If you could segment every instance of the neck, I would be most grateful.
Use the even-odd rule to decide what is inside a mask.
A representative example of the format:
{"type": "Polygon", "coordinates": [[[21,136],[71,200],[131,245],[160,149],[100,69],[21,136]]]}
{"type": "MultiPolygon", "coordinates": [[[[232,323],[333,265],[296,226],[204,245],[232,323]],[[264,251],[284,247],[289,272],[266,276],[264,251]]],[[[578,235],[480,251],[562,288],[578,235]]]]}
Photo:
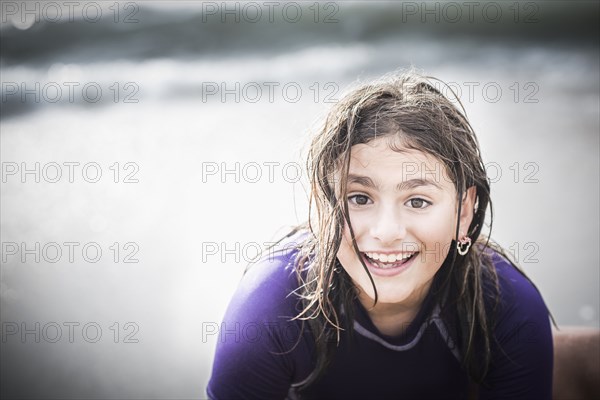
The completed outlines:
{"type": "Polygon", "coordinates": [[[373,299],[367,295],[364,291],[360,290],[358,295],[358,299],[366,310],[374,325],[379,329],[381,333],[391,336],[395,336],[404,333],[407,328],[417,315],[431,286],[431,281],[419,290],[410,299],[397,303],[387,303],[378,301],[373,307],[373,299]]]}

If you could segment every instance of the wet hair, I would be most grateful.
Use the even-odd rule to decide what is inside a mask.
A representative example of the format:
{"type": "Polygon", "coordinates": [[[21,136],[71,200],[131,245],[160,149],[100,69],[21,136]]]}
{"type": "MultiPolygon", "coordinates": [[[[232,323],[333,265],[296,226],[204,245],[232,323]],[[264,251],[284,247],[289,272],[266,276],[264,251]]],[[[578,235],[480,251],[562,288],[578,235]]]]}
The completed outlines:
{"type": "Polygon", "coordinates": [[[344,227],[348,226],[354,250],[373,286],[377,304],[377,291],[373,279],[360,254],[350,220],[345,194],[352,146],[367,143],[377,138],[388,137],[391,150],[414,149],[432,156],[444,165],[447,176],[454,184],[458,206],[456,236],[465,231],[474,243],[467,255],[459,256],[453,239],[448,254],[436,276],[440,283],[431,289],[440,303],[442,317],[452,322],[451,333],[457,342],[464,367],[473,381],[481,383],[489,369],[494,323],[493,313],[499,300],[498,279],[491,260],[491,248],[510,259],[500,247],[491,242],[488,235],[481,235],[488,210],[490,214],[489,231],[493,220],[489,181],[481,155],[478,141],[459,100],[455,98],[462,111],[435,86],[442,81],[411,71],[389,75],[350,91],[331,110],[310,145],[306,164],[310,185],[309,218],[307,222],[294,228],[287,236],[304,229],[310,234],[299,246],[299,254],[295,264],[299,285],[297,292],[303,306],[296,318],[303,321],[302,326],[308,325],[316,344],[316,366],[307,379],[293,386],[300,391],[318,380],[332,361],[342,331],[353,333],[353,302],[357,295],[357,289],[336,258],[343,237],[344,227]],[[475,187],[476,197],[472,222],[466,230],[460,228],[461,201],[469,187],[475,187]],[[484,293],[488,294],[492,302],[484,298],[484,293]]]}

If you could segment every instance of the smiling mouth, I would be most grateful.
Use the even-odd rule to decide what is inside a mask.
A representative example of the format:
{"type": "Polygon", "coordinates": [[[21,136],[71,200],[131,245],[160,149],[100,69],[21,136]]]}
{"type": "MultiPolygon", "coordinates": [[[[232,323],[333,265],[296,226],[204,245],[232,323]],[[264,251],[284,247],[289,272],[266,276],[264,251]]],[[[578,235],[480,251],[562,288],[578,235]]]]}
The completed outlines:
{"type": "Polygon", "coordinates": [[[371,257],[366,253],[362,253],[365,259],[366,259],[374,266],[381,269],[390,269],[399,267],[408,262],[418,254],[418,252],[414,252],[407,257],[391,262],[386,262],[379,260],[377,260],[371,257]]]}

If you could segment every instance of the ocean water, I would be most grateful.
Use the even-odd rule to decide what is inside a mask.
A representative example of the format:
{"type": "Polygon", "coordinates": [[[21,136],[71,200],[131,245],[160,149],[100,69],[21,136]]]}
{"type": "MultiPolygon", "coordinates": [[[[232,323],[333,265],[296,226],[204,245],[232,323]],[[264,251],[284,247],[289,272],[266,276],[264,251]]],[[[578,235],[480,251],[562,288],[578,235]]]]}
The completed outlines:
{"type": "Polygon", "coordinates": [[[506,17],[495,22],[478,14],[454,22],[453,8],[439,8],[440,19],[410,7],[423,4],[305,3],[299,21],[275,8],[272,23],[263,5],[262,18],[253,23],[252,9],[231,5],[232,14],[223,14],[218,3],[120,3],[118,21],[112,3],[100,2],[103,15],[94,23],[92,12],[53,24],[49,8],[35,23],[2,4],[1,47],[2,110],[0,117],[2,176],[1,211],[2,259],[0,291],[2,306],[2,396],[32,398],[204,398],[217,336],[214,331],[246,265],[259,247],[281,235],[287,227],[305,220],[308,209],[304,160],[310,136],[333,103],[359,82],[412,66],[443,80],[458,93],[480,141],[484,160],[493,178],[494,219],[492,237],[511,251],[538,287],[559,325],[599,326],[599,59],[597,22],[589,18],[599,7],[591,2],[538,4],[536,9],[502,9],[506,17]]]}

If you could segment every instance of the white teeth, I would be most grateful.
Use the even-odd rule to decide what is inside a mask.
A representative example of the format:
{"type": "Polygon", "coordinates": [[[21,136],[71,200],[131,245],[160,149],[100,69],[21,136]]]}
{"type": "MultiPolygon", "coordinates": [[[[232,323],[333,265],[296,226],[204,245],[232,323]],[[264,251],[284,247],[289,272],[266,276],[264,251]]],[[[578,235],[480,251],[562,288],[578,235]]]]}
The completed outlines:
{"type": "Polygon", "coordinates": [[[411,256],[416,252],[410,252],[412,253],[408,253],[390,254],[391,255],[376,253],[365,253],[369,258],[386,263],[392,263],[398,261],[403,260],[411,256]]]}

